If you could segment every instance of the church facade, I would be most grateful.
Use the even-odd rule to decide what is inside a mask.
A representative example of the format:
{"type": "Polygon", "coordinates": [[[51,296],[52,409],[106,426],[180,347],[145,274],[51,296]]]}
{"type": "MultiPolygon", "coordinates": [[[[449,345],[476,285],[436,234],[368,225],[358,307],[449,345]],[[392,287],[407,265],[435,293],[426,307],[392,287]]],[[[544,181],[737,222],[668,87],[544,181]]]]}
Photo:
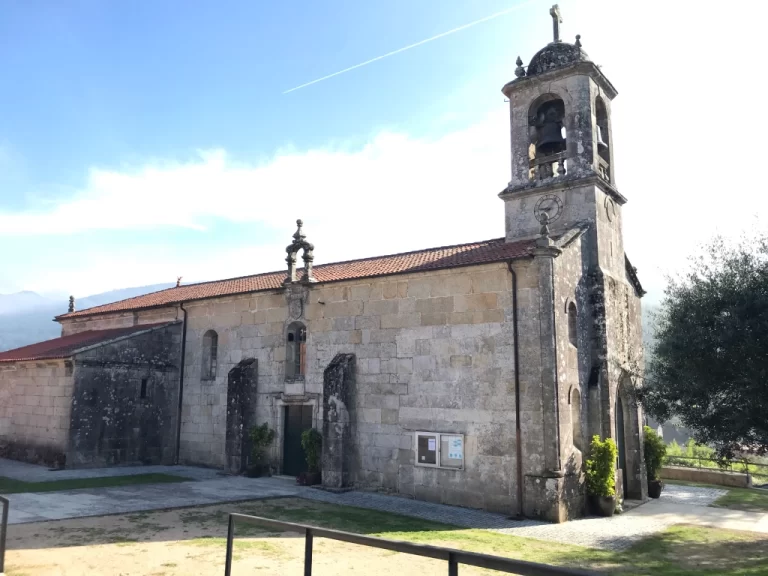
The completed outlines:
{"type": "Polygon", "coordinates": [[[623,248],[622,213],[626,200],[616,187],[609,107],[617,91],[582,49],[579,37],[573,45],[559,39],[559,13],[553,8],[555,38],[524,67],[519,57],[516,78],[502,88],[511,105],[511,181],[499,195],[506,209],[504,238],[318,266],[301,222],[287,250],[287,271],[181,286],[103,306],[62,314],[62,338],[0,353],[0,450],[12,457],[70,467],[143,463],[201,464],[241,474],[248,465],[250,427],[266,422],[277,433],[270,454],[275,473],[299,474],[304,466],[300,432],[313,426],[323,433],[322,483],[331,490],[352,487],[390,491],[421,499],[558,521],[582,516],[585,502],[584,467],[591,436],[613,437],[619,446],[617,490],[628,498],[645,499],[647,490],[642,450],[642,412],[634,394],[642,364],[640,305],[643,290],[623,248]]]}

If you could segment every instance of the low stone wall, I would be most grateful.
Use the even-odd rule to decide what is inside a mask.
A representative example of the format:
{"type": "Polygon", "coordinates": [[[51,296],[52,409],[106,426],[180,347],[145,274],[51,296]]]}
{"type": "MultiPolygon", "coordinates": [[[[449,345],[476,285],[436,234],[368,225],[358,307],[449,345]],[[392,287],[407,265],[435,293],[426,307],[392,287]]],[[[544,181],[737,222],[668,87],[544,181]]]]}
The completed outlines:
{"type": "Polygon", "coordinates": [[[715,469],[668,466],[662,467],[661,476],[664,479],[706,483],[726,486],[747,488],[752,486],[751,476],[743,473],[738,473],[715,469]]]}

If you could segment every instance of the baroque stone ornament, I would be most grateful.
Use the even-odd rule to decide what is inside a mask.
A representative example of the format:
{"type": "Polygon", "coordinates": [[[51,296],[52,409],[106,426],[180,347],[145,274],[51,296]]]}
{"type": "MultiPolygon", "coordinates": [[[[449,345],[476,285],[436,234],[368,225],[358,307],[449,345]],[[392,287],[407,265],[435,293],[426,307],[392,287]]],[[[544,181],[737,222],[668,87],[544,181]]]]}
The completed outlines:
{"type": "Polygon", "coordinates": [[[516,77],[520,78],[525,76],[525,70],[523,66],[523,62],[519,55],[516,61],[516,66],[515,73],[516,77]]]}
{"type": "Polygon", "coordinates": [[[301,297],[297,298],[294,298],[289,301],[288,306],[289,315],[292,320],[298,320],[303,315],[304,309],[303,299],[301,297]]]}
{"type": "Polygon", "coordinates": [[[75,311],[75,300],[74,296],[70,296],[69,298],[68,313],[71,313],[75,311]]]}
{"type": "Polygon", "coordinates": [[[543,222],[543,216],[546,216],[546,223],[549,224],[557,220],[562,215],[563,207],[563,202],[557,195],[549,194],[541,197],[537,202],[534,208],[534,213],[535,217],[538,222],[543,222]]]}
{"type": "Polygon", "coordinates": [[[287,256],[286,261],[288,265],[288,274],[284,283],[289,284],[297,281],[296,274],[296,257],[300,249],[303,252],[302,257],[304,264],[304,271],[301,280],[303,282],[315,282],[312,269],[314,245],[306,241],[306,237],[302,230],[303,223],[301,219],[297,219],[297,230],[293,236],[293,242],[286,247],[287,256]]]}

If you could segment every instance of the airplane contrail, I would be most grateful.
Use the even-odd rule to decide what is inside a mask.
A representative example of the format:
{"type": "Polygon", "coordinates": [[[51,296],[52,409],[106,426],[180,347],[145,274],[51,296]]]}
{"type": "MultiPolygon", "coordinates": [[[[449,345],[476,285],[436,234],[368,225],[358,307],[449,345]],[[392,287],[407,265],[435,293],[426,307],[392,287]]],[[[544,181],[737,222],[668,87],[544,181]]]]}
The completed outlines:
{"type": "Polygon", "coordinates": [[[400,53],[466,29],[491,20],[521,8],[539,0],[527,0],[505,10],[498,12],[431,37],[384,54],[363,62],[292,88],[285,91],[281,94],[286,94],[309,86],[334,77],[400,53]]]}

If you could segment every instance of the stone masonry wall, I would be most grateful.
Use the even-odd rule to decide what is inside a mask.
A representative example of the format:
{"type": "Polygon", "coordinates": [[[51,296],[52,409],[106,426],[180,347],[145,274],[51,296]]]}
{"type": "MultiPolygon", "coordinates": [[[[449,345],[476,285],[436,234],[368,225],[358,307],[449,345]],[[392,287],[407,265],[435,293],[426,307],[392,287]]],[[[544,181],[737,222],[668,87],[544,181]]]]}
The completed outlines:
{"type": "Polygon", "coordinates": [[[62,320],[62,336],[78,333],[89,330],[99,330],[128,327],[140,325],[174,321],[183,319],[183,314],[177,306],[167,307],[140,311],[105,314],[95,316],[69,319],[62,320]]]}
{"type": "MultiPolygon", "coordinates": [[[[511,512],[516,504],[514,372],[511,277],[506,264],[491,264],[475,267],[337,283],[300,288],[299,318],[307,324],[307,373],[305,379],[285,382],[285,332],[290,323],[287,291],[278,291],[189,303],[181,445],[181,461],[223,467],[225,463],[226,387],[228,371],[244,358],[258,358],[257,421],[270,423],[278,434],[272,453],[277,468],[281,466],[284,406],[294,403],[313,405],[315,426],[321,427],[323,371],[337,353],[354,353],[357,359],[356,392],[355,454],[352,473],[356,484],[398,491],[419,498],[511,512]],[[414,466],[414,433],[418,431],[465,433],[465,470],[461,471],[414,466]],[[212,329],[218,333],[218,365],[215,380],[201,380],[203,333],[212,329]]],[[[516,262],[521,309],[536,300],[537,280],[528,261],[516,262]]],[[[538,336],[526,331],[526,356],[535,359],[538,336]]],[[[535,433],[525,437],[525,449],[535,454],[539,447],[535,433]]],[[[536,368],[532,365],[527,372],[533,380],[521,384],[535,396],[536,368]]],[[[527,329],[538,331],[536,312],[526,312],[527,329]]],[[[537,416],[534,402],[525,418],[532,423],[537,416]]]]}
{"type": "Polygon", "coordinates": [[[68,466],[98,466],[131,463],[158,464],[173,464],[175,457],[177,424],[181,331],[181,323],[177,323],[121,339],[76,355],[74,387],[72,398],[71,431],[68,459],[68,466]]]}
{"type": "Polygon", "coordinates": [[[0,365],[0,455],[33,462],[39,462],[49,465],[64,465],[70,426],[70,414],[73,379],[71,363],[62,361],[28,362],[0,365]]]}

